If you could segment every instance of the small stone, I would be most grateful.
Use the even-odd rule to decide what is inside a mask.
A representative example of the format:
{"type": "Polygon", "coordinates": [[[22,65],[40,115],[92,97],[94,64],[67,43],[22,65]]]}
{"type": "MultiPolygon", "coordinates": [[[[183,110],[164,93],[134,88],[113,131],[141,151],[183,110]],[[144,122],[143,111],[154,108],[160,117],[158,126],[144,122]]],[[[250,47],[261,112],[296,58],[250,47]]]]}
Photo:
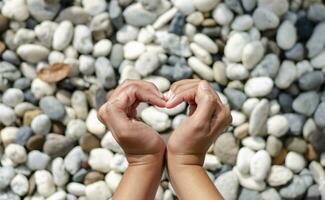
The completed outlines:
{"type": "Polygon", "coordinates": [[[46,96],[48,97],[43,97],[40,101],[39,105],[42,110],[50,119],[55,120],[61,120],[65,115],[66,114],[65,109],[62,103],[58,101],[55,97],[51,96],[46,96]]]}
{"type": "Polygon", "coordinates": [[[32,120],[31,127],[34,133],[39,134],[45,135],[49,133],[52,125],[50,120],[48,116],[44,114],[42,114],[37,116],[32,120]]]}
{"type": "Polygon", "coordinates": [[[24,96],[23,92],[19,89],[14,88],[10,88],[4,92],[2,98],[2,102],[7,105],[11,107],[14,107],[20,103],[24,101],[24,96]]]}
{"type": "Polygon", "coordinates": [[[311,185],[313,186],[309,187],[306,195],[306,199],[314,200],[322,198],[321,197],[321,195],[319,190],[319,186],[315,184],[316,185],[311,185]]]}
{"type": "Polygon", "coordinates": [[[155,13],[145,10],[140,3],[136,3],[129,6],[124,10],[123,14],[124,18],[127,23],[128,24],[139,27],[140,26],[145,26],[153,23],[157,17],[155,13]]]}
{"type": "Polygon", "coordinates": [[[123,150],[122,149],[115,139],[110,131],[108,132],[104,135],[104,136],[101,141],[101,145],[102,147],[117,153],[123,153],[123,150]]]}
{"type": "Polygon", "coordinates": [[[289,152],[286,158],[285,162],[285,166],[290,169],[294,172],[297,173],[301,171],[306,166],[306,162],[303,156],[302,155],[295,152],[289,152]]]}
{"type": "Polygon", "coordinates": [[[289,20],[282,22],[283,23],[279,26],[276,37],[276,41],[278,45],[281,49],[287,50],[292,48],[296,42],[297,38],[296,28],[295,27],[289,20]]]}
{"type": "Polygon", "coordinates": [[[76,146],[65,156],[64,161],[65,168],[69,173],[73,175],[77,173],[81,166],[81,163],[88,160],[88,156],[83,152],[80,146],[76,146]]]}
{"type": "Polygon", "coordinates": [[[268,176],[267,181],[270,186],[275,187],[281,186],[286,184],[293,178],[293,174],[288,168],[278,165],[273,165],[271,168],[270,172],[268,176]]]}
{"type": "Polygon", "coordinates": [[[250,39],[248,34],[244,32],[240,32],[242,33],[236,33],[231,36],[227,42],[224,51],[225,56],[230,60],[228,61],[237,62],[241,61],[242,57],[243,50],[245,46],[245,45],[249,43],[250,39]]]}
{"type": "Polygon", "coordinates": [[[79,119],[75,119],[70,121],[69,122],[67,125],[66,131],[65,133],[66,137],[71,139],[74,140],[79,140],[82,136],[86,134],[87,130],[85,122],[79,119]]]}
{"type": "Polygon", "coordinates": [[[232,29],[238,31],[245,31],[250,29],[253,25],[253,20],[251,16],[249,15],[243,15],[236,17],[232,23],[231,26],[232,29]]]}
{"type": "Polygon", "coordinates": [[[46,59],[49,53],[49,51],[47,48],[40,45],[34,44],[26,44],[19,46],[19,48],[17,49],[17,53],[20,57],[28,62],[32,63],[36,63],[38,62],[46,59]]]}
{"type": "Polygon", "coordinates": [[[29,183],[27,178],[23,175],[21,174],[17,174],[11,181],[10,186],[11,190],[15,193],[20,196],[24,196],[28,191],[29,187],[29,183]]]}
{"type": "Polygon", "coordinates": [[[48,83],[53,83],[58,82],[62,80],[68,76],[71,70],[72,66],[68,64],[60,63],[55,63],[49,67],[43,68],[37,72],[37,76],[42,80],[48,83]]]}
{"type": "Polygon", "coordinates": [[[271,158],[269,154],[264,150],[260,150],[251,158],[250,167],[250,173],[255,180],[258,181],[262,181],[266,178],[271,166],[271,158]]]}
{"type": "Polygon", "coordinates": [[[322,72],[318,71],[314,71],[306,73],[299,78],[299,87],[303,90],[314,90],[318,88],[325,82],[325,78],[322,72]]]}
{"type": "Polygon", "coordinates": [[[226,85],[228,81],[226,75],[226,67],[224,63],[219,61],[213,64],[213,70],[214,80],[218,83],[222,85],[226,85]]]}
{"type": "Polygon", "coordinates": [[[36,150],[42,150],[44,142],[45,142],[45,139],[43,135],[34,135],[30,137],[27,141],[26,146],[29,151],[36,150]]]}
{"type": "Polygon", "coordinates": [[[53,36],[53,40],[52,45],[55,50],[63,50],[71,43],[73,35],[73,26],[71,22],[69,21],[64,21],[60,23],[56,29],[53,36]],[[63,34],[66,37],[62,37],[63,34]]]}
{"type": "Polygon", "coordinates": [[[137,59],[140,55],[144,53],[145,49],[145,47],[142,43],[134,41],[133,41],[126,43],[124,46],[124,58],[131,60],[137,59]]]}
{"type": "Polygon", "coordinates": [[[159,90],[159,91],[163,92],[167,91],[170,87],[170,83],[171,84],[169,80],[163,77],[159,76],[149,76],[143,79],[143,80],[153,83],[159,90]]]}
{"type": "Polygon", "coordinates": [[[106,128],[98,119],[97,116],[97,111],[93,109],[89,112],[89,114],[86,121],[86,126],[89,132],[93,133],[95,135],[100,137],[105,134],[106,128]]]}
{"type": "Polygon", "coordinates": [[[212,14],[213,17],[216,22],[221,25],[227,25],[233,20],[234,16],[233,12],[223,3],[220,3],[214,10],[212,14]]]}
{"type": "Polygon", "coordinates": [[[229,172],[224,173],[216,179],[214,183],[218,190],[225,199],[234,200],[237,198],[237,195],[239,187],[239,182],[237,176],[233,171],[229,171],[229,172]]]}
{"type": "Polygon", "coordinates": [[[251,69],[263,58],[264,54],[264,48],[261,42],[259,41],[253,41],[249,43],[244,47],[242,55],[242,60],[243,64],[247,69],[251,69]]]}
{"type": "Polygon", "coordinates": [[[297,199],[301,198],[307,189],[304,182],[303,181],[299,176],[294,176],[293,181],[287,186],[281,189],[280,190],[280,194],[283,198],[290,199],[297,199]]]}
{"type": "Polygon", "coordinates": [[[11,18],[18,21],[22,21],[26,20],[29,16],[28,8],[25,1],[23,0],[12,0],[14,1],[7,2],[4,4],[1,11],[3,16],[10,18],[11,18]]]}
{"type": "Polygon", "coordinates": [[[261,196],[263,200],[281,200],[281,198],[278,192],[274,188],[270,188],[266,190],[261,193],[261,196]]]}
{"type": "Polygon", "coordinates": [[[29,169],[34,170],[41,170],[45,169],[50,161],[50,157],[46,154],[36,150],[32,150],[34,151],[29,152],[26,164],[29,169]]]}
{"type": "Polygon", "coordinates": [[[319,95],[315,92],[312,91],[310,92],[301,93],[294,101],[293,104],[293,109],[297,112],[303,114],[307,116],[311,116],[313,114],[317,107],[319,103],[319,95]]]}
{"type": "Polygon", "coordinates": [[[73,148],[74,144],[73,140],[71,138],[65,137],[61,135],[55,134],[52,134],[48,135],[45,143],[44,144],[43,149],[45,153],[52,157],[60,157],[65,155],[73,148]]]}
{"type": "Polygon", "coordinates": [[[74,24],[86,24],[89,20],[90,16],[89,15],[82,7],[78,6],[73,6],[66,8],[60,12],[59,16],[56,19],[56,21],[60,22],[65,21],[69,21],[74,24]]]}
{"type": "Polygon", "coordinates": [[[268,95],[271,91],[273,87],[273,81],[268,77],[259,77],[255,78],[252,78],[247,81],[245,85],[245,93],[250,97],[262,97],[268,95]]]}
{"type": "Polygon", "coordinates": [[[23,146],[27,143],[28,139],[32,136],[33,132],[31,128],[27,126],[23,126],[21,127],[20,127],[16,135],[16,143],[23,146]]]}
{"type": "Polygon", "coordinates": [[[13,109],[3,104],[0,104],[0,111],[1,109],[0,116],[0,122],[5,125],[8,126],[12,124],[16,121],[16,115],[13,109]]]}
{"type": "Polygon", "coordinates": [[[139,58],[135,63],[135,68],[140,75],[145,77],[154,72],[159,66],[160,65],[159,60],[157,53],[153,52],[146,52],[142,54],[141,54],[139,58]]]}
{"type": "Polygon", "coordinates": [[[13,163],[17,165],[18,164],[24,163],[27,159],[27,154],[25,148],[17,144],[9,144],[5,149],[5,154],[13,163]]]}
{"type": "Polygon", "coordinates": [[[241,192],[238,198],[240,200],[247,200],[245,199],[256,200],[261,199],[261,198],[260,194],[256,191],[243,188],[241,191],[241,192]]]}
{"type": "Polygon", "coordinates": [[[258,7],[268,9],[272,11],[279,16],[281,16],[288,10],[289,6],[289,4],[287,0],[274,0],[276,1],[270,0],[258,0],[258,7]]]}
{"type": "Polygon", "coordinates": [[[78,196],[84,196],[85,194],[85,192],[86,186],[82,184],[73,182],[71,184],[70,182],[67,186],[67,191],[72,194],[78,196]]]}
{"type": "Polygon", "coordinates": [[[323,181],[322,180],[325,175],[325,171],[321,164],[320,163],[316,161],[312,161],[309,165],[309,169],[315,181],[315,182],[319,184],[319,183],[323,181]]]}
{"type": "Polygon", "coordinates": [[[39,99],[45,96],[53,95],[56,89],[56,85],[54,84],[50,84],[46,82],[41,80],[42,79],[34,79],[31,86],[31,91],[33,95],[34,95],[36,99],[39,99]]]}
{"type": "Polygon", "coordinates": [[[99,148],[100,146],[100,142],[98,138],[91,134],[86,134],[84,135],[80,138],[79,143],[81,147],[83,150],[84,151],[88,153],[91,152],[92,149],[99,148]]]}
{"type": "Polygon", "coordinates": [[[306,141],[297,137],[292,137],[294,138],[288,138],[286,141],[286,146],[289,151],[293,151],[301,154],[305,154],[307,150],[307,143],[305,142],[306,141]]]}
{"type": "Polygon", "coordinates": [[[274,136],[279,137],[281,137],[287,133],[289,129],[289,126],[288,121],[284,116],[280,115],[276,115],[274,116],[273,116],[267,120],[267,133],[274,136]]]}
{"type": "Polygon", "coordinates": [[[240,185],[245,188],[252,190],[259,191],[263,191],[266,187],[266,185],[264,181],[257,181],[252,177],[251,176],[246,174],[242,174],[237,168],[238,167],[234,167],[233,169],[237,176],[239,180],[240,185]]]}
{"type": "Polygon", "coordinates": [[[236,160],[239,149],[238,145],[236,143],[234,136],[230,133],[226,133],[219,136],[214,144],[214,153],[220,160],[223,163],[231,165],[235,165],[236,160]]]}
{"type": "Polygon", "coordinates": [[[279,24],[280,21],[277,15],[273,12],[267,9],[262,8],[258,8],[254,11],[253,16],[253,18],[255,26],[260,30],[263,31],[268,29],[272,29],[276,28],[279,24]]]}
{"type": "Polygon", "coordinates": [[[192,1],[195,8],[202,12],[206,12],[212,10],[219,2],[219,0],[201,0],[203,1],[198,0],[194,0],[192,1]]]}
{"type": "Polygon", "coordinates": [[[315,122],[318,126],[323,128],[324,126],[325,128],[325,121],[324,117],[325,111],[324,113],[325,109],[325,102],[323,102],[319,104],[315,112],[314,116],[315,122]]]}
{"type": "Polygon", "coordinates": [[[104,175],[101,173],[96,171],[92,171],[90,172],[86,175],[84,180],[84,184],[87,185],[103,180],[104,180],[104,175]]]}
{"type": "Polygon", "coordinates": [[[55,192],[55,187],[53,178],[50,172],[49,172],[45,170],[38,170],[40,171],[36,171],[34,175],[35,177],[35,181],[37,188],[37,192],[43,196],[45,197],[49,197],[51,195],[55,192]]]}
{"type": "Polygon", "coordinates": [[[101,85],[107,89],[110,89],[114,87],[116,83],[116,79],[114,71],[112,66],[110,62],[107,58],[103,57],[101,57],[97,59],[95,63],[95,69],[97,80],[101,85]]]}
{"type": "Polygon", "coordinates": [[[251,160],[255,153],[254,151],[249,148],[245,147],[242,147],[239,151],[237,157],[236,165],[239,171],[244,174],[248,174],[250,169],[250,164],[251,160]]]}
{"type": "Polygon", "coordinates": [[[103,40],[98,41],[94,46],[92,54],[94,55],[92,56],[99,57],[104,56],[108,56],[111,50],[112,46],[112,42],[110,40],[106,39],[101,39],[103,40]]]}
{"type": "Polygon", "coordinates": [[[41,21],[52,20],[60,9],[60,4],[55,2],[49,2],[42,0],[41,1],[35,0],[27,0],[27,3],[28,9],[30,13],[36,20],[41,21]]]}
{"type": "Polygon", "coordinates": [[[306,44],[306,46],[308,50],[308,57],[311,58],[319,54],[323,49],[324,43],[325,45],[325,40],[323,36],[325,29],[325,23],[319,23],[315,28],[312,33],[311,37],[309,39],[306,44]]]}
{"type": "Polygon", "coordinates": [[[299,61],[303,60],[304,56],[304,47],[302,43],[296,43],[293,47],[285,52],[285,54],[286,58],[287,58],[291,60],[299,61]]]}
{"type": "Polygon", "coordinates": [[[106,183],[103,181],[99,181],[92,184],[86,186],[85,195],[86,193],[86,198],[89,199],[105,200],[110,198],[112,195],[112,194],[106,183]]]}
{"type": "Polygon", "coordinates": [[[171,127],[171,121],[166,113],[160,111],[153,107],[147,107],[149,108],[145,108],[141,113],[141,117],[144,121],[145,122],[151,126],[157,131],[164,131],[171,127]]]}
{"type": "Polygon", "coordinates": [[[15,176],[15,172],[13,168],[11,167],[7,167],[5,166],[0,168],[0,188],[1,190],[5,189],[9,185],[11,181],[15,176]]]}
{"type": "Polygon", "coordinates": [[[289,130],[291,134],[296,135],[300,135],[302,131],[303,126],[305,121],[306,120],[304,116],[298,114],[292,113],[287,113],[283,116],[285,116],[288,122],[289,126],[289,130]]]}
{"type": "Polygon", "coordinates": [[[106,149],[102,148],[96,148],[98,149],[93,149],[90,153],[89,161],[88,162],[92,169],[102,172],[107,173],[110,169],[110,163],[112,158],[113,160],[113,153],[110,151],[106,149]],[[105,158],[104,160],[101,158],[105,158]]]}
{"type": "Polygon", "coordinates": [[[273,157],[276,157],[280,152],[283,146],[282,142],[277,138],[273,136],[269,136],[267,140],[266,147],[267,152],[273,157]]]}
{"type": "Polygon", "coordinates": [[[238,90],[230,88],[226,88],[224,91],[224,93],[229,101],[230,105],[235,109],[240,109],[247,98],[245,94],[242,92],[238,90]]]}
{"type": "Polygon", "coordinates": [[[194,34],[193,41],[196,43],[206,50],[211,53],[217,53],[218,51],[218,47],[214,41],[210,38],[204,34],[199,33],[195,35],[194,34]]]}
{"type": "Polygon", "coordinates": [[[249,133],[254,136],[261,135],[262,132],[265,127],[266,124],[269,111],[269,103],[266,99],[262,99],[256,106],[253,110],[250,117],[249,126],[249,133]]]}
{"type": "Polygon", "coordinates": [[[98,14],[103,12],[106,9],[107,5],[106,1],[104,0],[90,1],[92,0],[83,0],[82,3],[83,7],[87,13],[88,11],[88,13],[93,16],[98,15],[98,14]]]}
{"type": "Polygon", "coordinates": [[[109,187],[111,191],[115,192],[117,189],[122,178],[122,175],[121,174],[114,171],[110,171],[105,177],[105,181],[108,187],[109,187]]]}
{"type": "Polygon", "coordinates": [[[53,173],[53,178],[55,185],[60,186],[58,187],[63,186],[69,181],[69,175],[67,171],[65,169],[64,162],[63,158],[59,157],[57,158],[55,158],[52,162],[51,169],[52,175],[53,173]]]}
{"type": "Polygon", "coordinates": [[[231,64],[233,63],[229,64],[228,65],[226,68],[226,73],[227,77],[231,80],[246,80],[249,76],[249,72],[246,68],[246,67],[240,64],[231,64]]]}
{"type": "Polygon", "coordinates": [[[242,144],[247,147],[253,150],[259,151],[260,150],[264,149],[266,145],[266,143],[264,139],[262,137],[256,136],[252,137],[251,135],[251,137],[247,137],[242,140],[242,144]]]}
{"type": "Polygon", "coordinates": [[[297,74],[296,67],[292,61],[284,61],[281,65],[280,69],[277,76],[275,80],[275,84],[278,88],[282,89],[286,89],[287,88],[295,81],[297,74]]]}

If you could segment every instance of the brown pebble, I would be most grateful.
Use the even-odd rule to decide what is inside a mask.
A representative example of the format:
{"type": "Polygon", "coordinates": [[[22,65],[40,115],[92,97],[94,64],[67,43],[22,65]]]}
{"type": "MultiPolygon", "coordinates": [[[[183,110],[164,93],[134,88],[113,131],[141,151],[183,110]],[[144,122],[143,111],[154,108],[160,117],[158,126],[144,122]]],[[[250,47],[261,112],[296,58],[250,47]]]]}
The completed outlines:
{"type": "Polygon", "coordinates": [[[205,27],[215,27],[217,24],[215,20],[213,19],[206,19],[202,21],[201,25],[205,27]]]}
{"type": "Polygon", "coordinates": [[[307,147],[307,151],[306,155],[308,160],[311,161],[318,160],[319,158],[319,156],[317,152],[314,147],[310,144],[308,144],[307,147]]]}
{"type": "Polygon", "coordinates": [[[91,170],[91,166],[89,165],[88,161],[81,161],[81,165],[80,163],[81,168],[89,170],[91,170]]]}
{"type": "Polygon", "coordinates": [[[52,122],[52,132],[58,134],[63,135],[65,132],[65,126],[60,122],[52,122]]]}
{"type": "Polygon", "coordinates": [[[10,20],[6,17],[0,14],[0,32],[3,32],[8,29],[9,21],[10,20]]]}
{"type": "Polygon", "coordinates": [[[42,112],[40,109],[34,109],[36,110],[32,110],[25,112],[23,119],[23,124],[26,125],[30,125],[33,119],[37,116],[43,113],[42,112]]]}
{"type": "Polygon", "coordinates": [[[283,148],[277,156],[273,158],[273,164],[276,165],[281,165],[283,164],[288,153],[288,150],[284,148],[283,148]]]}
{"type": "Polygon", "coordinates": [[[88,185],[95,182],[102,180],[104,180],[104,175],[99,172],[93,171],[91,172],[90,172],[85,176],[84,183],[86,185],[88,185]]]}
{"type": "Polygon", "coordinates": [[[39,134],[37,134],[32,136],[28,139],[28,140],[26,144],[26,146],[29,151],[36,150],[42,150],[45,140],[44,136],[39,134]]]}
{"type": "Polygon", "coordinates": [[[93,149],[98,148],[100,147],[100,143],[99,139],[95,136],[91,134],[87,133],[89,134],[86,134],[80,138],[79,143],[81,147],[84,151],[88,153],[93,149]]]}
{"type": "Polygon", "coordinates": [[[6,48],[5,44],[4,43],[0,41],[0,54],[2,54],[6,48]]]}
{"type": "Polygon", "coordinates": [[[61,63],[56,63],[54,64],[53,64],[49,67],[43,68],[37,72],[37,77],[46,82],[51,83],[55,83],[60,81],[67,77],[71,69],[71,67],[69,64],[61,63]]]}

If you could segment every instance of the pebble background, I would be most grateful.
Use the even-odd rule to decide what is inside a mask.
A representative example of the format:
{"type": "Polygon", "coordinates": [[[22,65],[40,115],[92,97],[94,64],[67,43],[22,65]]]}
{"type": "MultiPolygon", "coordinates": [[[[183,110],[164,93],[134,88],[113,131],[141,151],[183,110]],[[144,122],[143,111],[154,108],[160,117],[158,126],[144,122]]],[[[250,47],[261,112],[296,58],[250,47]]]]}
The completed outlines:
{"type": "MultiPolygon", "coordinates": [[[[325,89],[325,4],[320,0],[149,0],[60,0],[5,0],[0,2],[0,60],[0,200],[108,200],[116,189],[127,166],[127,162],[122,151],[110,133],[97,119],[97,109],[105,102],[106,94],[126,79],[142,79],[155,83],[161,92],[166,92],[174,81],[189,78],[198,78],[208,80],[219,94],[223,102],[230,107],[233,118],[232,126],[214,142],[209,150],[204,165],[210,177],[226,200],[256,200],[303,199],[312,200],[325,199],[325,89]]],[[[173,109],[167,110],[143,104],[139,107],[139,116],[156,130],[163,133],[170,133],[185,117],[187,105],[183,103],[173,109]]],[[[165,174],[156,196],[156,200],[171,200],[176,198],[165,174]]]]}

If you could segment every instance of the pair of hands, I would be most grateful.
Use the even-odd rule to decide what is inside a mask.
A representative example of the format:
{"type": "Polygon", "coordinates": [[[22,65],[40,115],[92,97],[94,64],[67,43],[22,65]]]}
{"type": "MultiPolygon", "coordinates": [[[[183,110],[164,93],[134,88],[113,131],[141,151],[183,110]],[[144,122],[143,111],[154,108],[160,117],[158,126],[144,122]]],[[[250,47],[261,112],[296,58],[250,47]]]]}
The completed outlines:
{"type": "Polygon", "coordinates": [[[164,161],[167,160],[169,170],[175,166],[189,165],[202,166],[203,164],[206,152],[217,136],[231,121],[231,117],[229,109],[224,106],[217,94],[209,84],[208,82],[193,79],[191,80],[182,80],[175,83],[171,86],[168,97],[163,95],[154,84],[148,82],[135,80],[128,80],[115,89],[105,104],[99,109],[98,116],[99,120],[105,124],[111,131],[114,137],[124,151],[130,166],[156,165],[158,163],[164,167],[164,161]],[[136,116],[137,114],[136,109],[140,102],[146,102],[161,107],[172,108],[185,101],[189,104],[189,115],[172,134],[166,144],[154,129],[142,122],[137,120],[136,116]]]}

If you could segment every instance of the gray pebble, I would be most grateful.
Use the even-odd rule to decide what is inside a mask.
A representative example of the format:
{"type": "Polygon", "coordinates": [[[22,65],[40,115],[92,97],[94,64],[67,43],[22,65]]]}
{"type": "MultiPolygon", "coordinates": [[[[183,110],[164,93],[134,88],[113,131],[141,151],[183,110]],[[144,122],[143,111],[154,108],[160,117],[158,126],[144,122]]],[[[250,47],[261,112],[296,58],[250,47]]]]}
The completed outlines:
{"type": "Polygon", "coordinates": [[[31,137],[33,133],[32,129],[28,126],[23,126],[21,127],[20,127],[16,135],[16,143],[21,145],[24,146],[29,138],[31,137]]]}
{"type": "Polygon", "coordinates": [[[51,96],[46,96],[41,99],[39,105],[42,110],[50,119],[55,120],[62,120],[62,119],[65,115],[66,114],[65,109],[62,103],[58,101],[55,97],[51,96]]]}
{"type": "Polygon", "coordinates": [[[302,129],[306,119],[303,115],[301,115],[294,113],[287,113],[283,115],[287,118],[289,126],[290,133],[294,135],[300,135],[302,131],[302,129]]]}
{"type": "Polygon", "coordinates": [[[29,152],[26,164],[29,169],[34,170],[42,170],[46,168],[50,161],[50,157],[48,155],[37,150],[32,150],[34,151],[29,152]]]}
{"type": "Polygon", "coordinates": [[[288,199],[300,199],[306,191],[307,189],[305,184],[303,180],[298,176],[294,176],[293,180],[289,185],[285,187],[280,190],[280,194],[283,198],[288,199]]]}
{"type": "Polygon", "coordinates": [[[231,88],[226,88],[224,91],[224,93],[228,99],[229,102],[232,108],[237,110],[240,109],[247,98],[247,96],[242,92],[238,90],[231,88]]]}
{"type": "Polygon", "coordinates": [[[261,198],[260,194],[256,191],[251,190],[243,188],[241,191],[241,192],[238,199],[241,200],[260,200],[261,198]]]}
{"type": "Polygon", "coordinates": [[[299,78],[299,87],[303,90],[313,90],[318,88],[323,84],[325,80],[324,75],[321,71],[311,71],[313,72],[309,72],[303,75],[299,78]]]}
{"type": "Polygon", "coordinates": [[[325,102],[322,102],[317,108],[314,115],[315,122],[319,127],[324,128],[325,128],[325,102]]]}
{"type": "Polygon", "coordinates": [[[104,88],[109,89],[113,88],[116,84],[116,79],[114,71],[112,66],[110,62],[107,58],[103,57],[100,57],[96,60],[95,65],[95,70],[98,82],[104,87],[104,88]]]}
{"type": "Polygon", "coordinates": [[[10,183],[11,181],[14,177],[15,176],[15,172],[13,168],[11,167],[0,167],[0,190],[2,190],[6,188],[10,183]]]}
{"type": "Polygon", "coordinates": [[[49,135],[48,135],[43,147],[44,152],[48,155],[52,157],[59,157],[64,156],[73,148],[74,144],[73,140],[61,135],[55,134],[51,134],[49,135]]]}
{"type": "Polygon", "coordinates": [[[312,91],[309,92],[301,93],[293,102],[292,106],[294,110],[298,113],[308,116],[310,116],[313,114],[317,107],[319,103],[319,96],[316,92],[312,91]]]}
{"type": "Polygon", "coordinates": [[[31,128],[33,129],[34,133],[39,134],[45,135],[48,134],[51,128],[51,121],[47,115],[43,114],[36,116],[33,120],[31,124],[31,128]]]}

